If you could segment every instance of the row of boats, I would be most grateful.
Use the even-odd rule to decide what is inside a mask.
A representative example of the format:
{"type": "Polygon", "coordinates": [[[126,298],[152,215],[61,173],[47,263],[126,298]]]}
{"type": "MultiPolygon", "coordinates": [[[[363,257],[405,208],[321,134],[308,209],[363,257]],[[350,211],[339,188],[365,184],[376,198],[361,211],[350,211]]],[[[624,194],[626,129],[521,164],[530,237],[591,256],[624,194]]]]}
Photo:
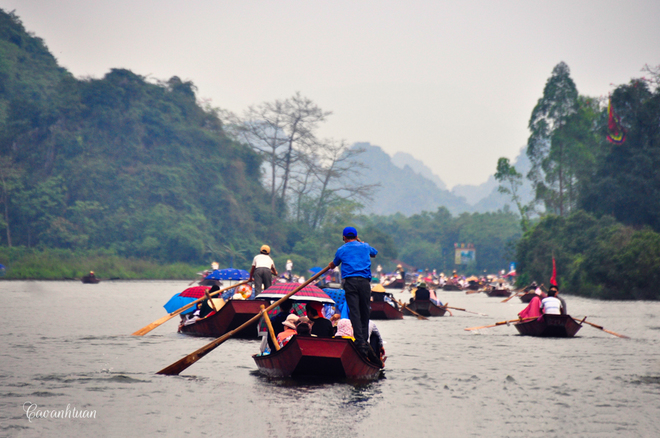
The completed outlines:
{"type": "MultiPolygon", "coordinates": [[[[350,339],[295,336],[282,348],[269,354],[257,354],[252,357],[260,372],[268,377],[283,377],[316,376],[364,380],[379,378],[383,365],[376,364],[360,353],[350,339]]],[[[244,326],[241,330],[232,336],[253,339],[258,337],[258,321],[244,325],[262,312],[263,307],[285,294],[285,286],[279,295],[268,289],[256,299],[229,299],[207,316],[189,324],[182,323],[179,327],[179,332],[186,335],[217,338],[244,326]]],[[[417,299],[405,304],[396,300],[393,294],[384,290],[381,285],[377,285],[372,297],[370,319],[403,319],[404,315],[431,317],[440,317],[445,315],[449,308],[446,304],[441,306],[432,300],[417,299]]],[[[573,337],[581,327],[581,323],[568,315],[545,315],[539,319],[509,321],[521,335],[545,337],[573,337]]],[[[311,299],[327,303],[335,303],[330,294],[336,299],[340,289],[327,288],[322,290],[310,284],[298,298],[295,294],[293,299],[303,301],[311,299]]],[[[491,296],[511,296],[511,289],[493,286],[482,291],[491,296]],[[500,288],[509,293],[501,293],[500,288]]],[[[289,288],[298,286],[293,282],[289,288]]]]}

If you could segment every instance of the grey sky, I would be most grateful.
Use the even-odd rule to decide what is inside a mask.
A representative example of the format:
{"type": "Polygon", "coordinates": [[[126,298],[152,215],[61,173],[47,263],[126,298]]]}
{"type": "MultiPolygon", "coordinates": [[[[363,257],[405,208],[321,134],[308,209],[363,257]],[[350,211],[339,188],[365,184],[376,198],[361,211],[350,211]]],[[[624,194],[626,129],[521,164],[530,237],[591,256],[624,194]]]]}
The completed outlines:
{"type": "Polygon", "coordinates": [[[60,63],[77,76],[101,77],[112,68],[124,68],[162,80],[176,75],[197,85],[199,98],[210,100],[213,106],[240,112],[249,105],[291,96],[297,90],[333,114],[320,132],[323,136],[375,143],[391,154],[401,150],[423,160],[448,185],[482,183],[493,172],[499,156],[514,158],[528,138],[527,121],[555,64],[565,61],[581,94],[605,97],[615,86],[641,76],[643,64],[660,65],[660,0],[598,1],[497,1],[493,0],[431,1],[290,1],[212,0],[184,1],[162,0],[0,0],[0,9],[15,10],[28,30],[43,38],[60,63]]]}

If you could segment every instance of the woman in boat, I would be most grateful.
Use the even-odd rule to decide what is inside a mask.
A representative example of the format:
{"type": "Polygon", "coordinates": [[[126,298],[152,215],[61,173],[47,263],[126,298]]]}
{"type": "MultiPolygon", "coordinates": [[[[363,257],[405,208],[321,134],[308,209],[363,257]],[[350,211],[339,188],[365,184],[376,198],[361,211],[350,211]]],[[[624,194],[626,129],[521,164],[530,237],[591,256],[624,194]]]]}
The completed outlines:
{"type": "Polygon", "coordinates": [[[323,317],[323,305],[318,302],[307,302],[306,309],[307,316],[312,322],[311,334],[321,337],[332,337],[334,334],[334,328],[331,321],[323,317]]]}
{"type": "Polygon", "coordinates": [[[542,315],[541,308],[541,293],[540,289],[537,289],[536,296],[534,296],[527,306],[522,311],[518,313],[519,318],[523,319],[528,318],[532,318],[536,317],[537,318],[542,315]]]}
{"type": "Polygon", "coordinates": [[[349,339],[354,340],[353,329],[351,323],[349,319],[340,319],[337,324],[337,331],[334,337],[340,337],[349,339]]]}
{"type": "Polygon", "coordinates": [[[284,328],[282,332],[277,335],[277,339],[281,348],[288,343],[292,336],[297,334],[296,328],[297,328],[296,324],[298,323],[300,318],[294,314],[289,314],[286,319],[282,324],[284,328]]]}

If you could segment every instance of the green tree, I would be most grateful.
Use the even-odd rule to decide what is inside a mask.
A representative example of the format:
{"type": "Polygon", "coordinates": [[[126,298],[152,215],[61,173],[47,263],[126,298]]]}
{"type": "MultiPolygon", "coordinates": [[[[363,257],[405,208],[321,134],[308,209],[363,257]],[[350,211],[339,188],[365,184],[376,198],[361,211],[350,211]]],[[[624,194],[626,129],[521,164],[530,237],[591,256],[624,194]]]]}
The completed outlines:
{"type": "Polygon", "coordinates": [[[521,217],[521,226],[523,231],[527,230],[529,226],[529,215],[531,207],[527,205],[523,205],[519,193],[519,189],[521,188],[523,175],[517,172],[515,166],[512,166],[508,158],[503,157],[498,160],[495,178],[499,183],[498,192],[510,195],[512,200],[515,202],[521,217]]]}
{"type": "Polygon", "coordinates": [[[531,134],[528,141],[527,154],[532,164],[528,177],[532,181],[536,194],[536,200],[544,202],[547,210],[562,215],[570,209],[566,199],[565,192],[573,176],[567,165],[568,159],[566,149],[570,147],[565,138],[557,135],[567,123],[568,119],[577,111],[577,104],[578,94],[576,86],[570,76],[570,69],[563,61],[553,68],[551,76],[546,83],[542,96],[533,110],[529,123],[531,134]]]}

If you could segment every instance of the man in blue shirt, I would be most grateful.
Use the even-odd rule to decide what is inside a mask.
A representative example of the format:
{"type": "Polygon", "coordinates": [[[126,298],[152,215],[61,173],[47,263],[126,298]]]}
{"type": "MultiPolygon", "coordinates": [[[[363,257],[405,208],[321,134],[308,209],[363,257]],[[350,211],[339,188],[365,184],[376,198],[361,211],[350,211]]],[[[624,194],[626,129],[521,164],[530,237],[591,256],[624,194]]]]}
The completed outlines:
{"type": "Polygon", "coordinates": [[[346,243],[337,250],[334,260],[330,263],[331,269],[337,266],[341,266],[342,282],[349,311],[349,316],[353,329],[356,344],[360,352],[368,356],[369,347],[367,341],[370,311],[370,297],[371,293],[370,282],[372,277],[371,270],[371,259],[377,255],[378,251],[360,240],[354,227],[346,227],[343,231],[343,241],[346,243]]]}

